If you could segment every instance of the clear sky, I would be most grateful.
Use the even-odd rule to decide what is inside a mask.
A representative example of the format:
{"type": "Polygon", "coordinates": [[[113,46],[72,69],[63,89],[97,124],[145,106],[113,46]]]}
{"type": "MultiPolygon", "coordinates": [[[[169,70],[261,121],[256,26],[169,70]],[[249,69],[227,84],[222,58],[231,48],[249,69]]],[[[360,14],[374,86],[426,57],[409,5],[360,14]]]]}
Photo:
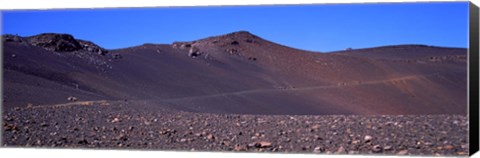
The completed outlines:
{"type": "Polygon", "coordinates": [[[388,45],[405,44],[421,44],[452,47],[468,47],[468,2],[444,2],[442,3],[392,3],[370,4],[339,4],[272,6],[241,6],[181,7],[110,9],[52,10],[2,11],[2,34],[17,34],[21,36],[28,36],[48,32],[73,34],[75,38],[88,40],[108,49],[121,48],[149,43],[158,43],[169,44],[175,41],[190,41],[210,36],[223,34],[241,30],[245,30],[271,41],[288,46],[306,50],[319,51],[328,51],[343,50],[349,47],[354,48],[363,48],[388,45]]]}

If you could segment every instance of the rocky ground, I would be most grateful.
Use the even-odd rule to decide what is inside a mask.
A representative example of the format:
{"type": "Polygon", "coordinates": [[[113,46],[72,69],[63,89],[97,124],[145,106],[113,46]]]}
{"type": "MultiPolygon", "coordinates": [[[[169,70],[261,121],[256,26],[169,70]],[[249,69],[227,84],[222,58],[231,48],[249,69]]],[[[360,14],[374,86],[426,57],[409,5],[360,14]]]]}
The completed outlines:
{"type": "Polygon", "coordinates": [[[466,116],[460,115],[424,115],[374,116],[340,115],[317,116],[309,115],[246,115],[195,113],[157,107],[147,102],[124,101],[118,102],[96,101],[98,102],[78,102],[60,105],[42,106],[31,106],[23,108],[12,108],[3,112],[3,146],[12,147],[44,147],[67,148],[145,149],[166,150],[274,152],[336,154],[437,155],[468,155],[468,122],[466,116]]]}

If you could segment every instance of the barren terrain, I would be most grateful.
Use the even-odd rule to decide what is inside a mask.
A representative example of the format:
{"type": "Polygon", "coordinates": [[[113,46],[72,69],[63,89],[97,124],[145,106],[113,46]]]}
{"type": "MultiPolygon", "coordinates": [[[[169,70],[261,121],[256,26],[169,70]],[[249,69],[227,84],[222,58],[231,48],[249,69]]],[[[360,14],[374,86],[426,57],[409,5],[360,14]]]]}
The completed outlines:
{"type": "Polygon", "coordinates": [[[27,37],[8,35],[2,36],[3,48],[3,146],[10,146],[102,148],[222,151],[260,151],[353,154],[373,153],[378,154],[463,155],[468,154],[467,129],[467,50],[463,48],[450,48],[421,45],[403,45],[358,49],[350,49],[333,52],[315,52],[296,49],[274,43],[245,31],[241,31],[192,41],[167,44],[146,44],[122,49],[108,50],[88,41],[76,39],[72,35],[48,33],[27,37]]]}
{"type": "Polygon", "coordinates": [[[195,113],[155,107],[153,103],[141,101],[99,101],[97,102],[83,102],[50,106],[38,106],[18,108],[5,114],[4,118],[5,122],[4,144],[9,146],[24,147],[90,148],[158,150],[226,151],[277,152],[329,154],[375,154],[398,155],[468,155],[468,122],[466,116],[462,115],[312,115],[250,115],[195,113]]]}

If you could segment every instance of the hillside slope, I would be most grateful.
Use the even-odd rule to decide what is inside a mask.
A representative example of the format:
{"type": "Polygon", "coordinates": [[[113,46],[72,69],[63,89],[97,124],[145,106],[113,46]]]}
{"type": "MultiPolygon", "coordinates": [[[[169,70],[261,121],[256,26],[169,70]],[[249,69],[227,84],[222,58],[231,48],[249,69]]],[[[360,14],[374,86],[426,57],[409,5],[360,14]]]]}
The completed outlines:
{"type": "Polygon", "coordinates": [[[60,34],[42,34],[29,37],[3,36],[4,74],[4,107],[10,108],[18,106],[56,104],[67,102],[68,96],[74,96],[81,100],[106,100],[147,101],[158,106],[165,106],[182,110],[197,112],[265,114],[466,114],[466,92],[467,80],[466,49],[433,47],[418,45],[401,45],[326,53],[310,52],[287,47],[269,41],[245,31],[241,31],[224,35],[211,37],[189,42],[176,42],[172,44],[150,44],[115,50],[106,50],[91,42],[76,39],[70,35],[60,34]]]}

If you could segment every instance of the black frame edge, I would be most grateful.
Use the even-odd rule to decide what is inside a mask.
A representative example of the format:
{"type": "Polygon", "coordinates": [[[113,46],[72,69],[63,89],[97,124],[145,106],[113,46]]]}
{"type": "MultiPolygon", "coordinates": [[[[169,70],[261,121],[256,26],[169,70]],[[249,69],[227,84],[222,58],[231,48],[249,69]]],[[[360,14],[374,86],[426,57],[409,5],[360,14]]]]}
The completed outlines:
{"type": "Polygon", "coordinates": [[[472,155],[477,152],[478,152],[479,148],[479,141],[480,143],[479,136],[479,7],[474,4],[475,3],[470,2],[469,7],[469,66],[469,126],[469,154],[472,155]]]}

